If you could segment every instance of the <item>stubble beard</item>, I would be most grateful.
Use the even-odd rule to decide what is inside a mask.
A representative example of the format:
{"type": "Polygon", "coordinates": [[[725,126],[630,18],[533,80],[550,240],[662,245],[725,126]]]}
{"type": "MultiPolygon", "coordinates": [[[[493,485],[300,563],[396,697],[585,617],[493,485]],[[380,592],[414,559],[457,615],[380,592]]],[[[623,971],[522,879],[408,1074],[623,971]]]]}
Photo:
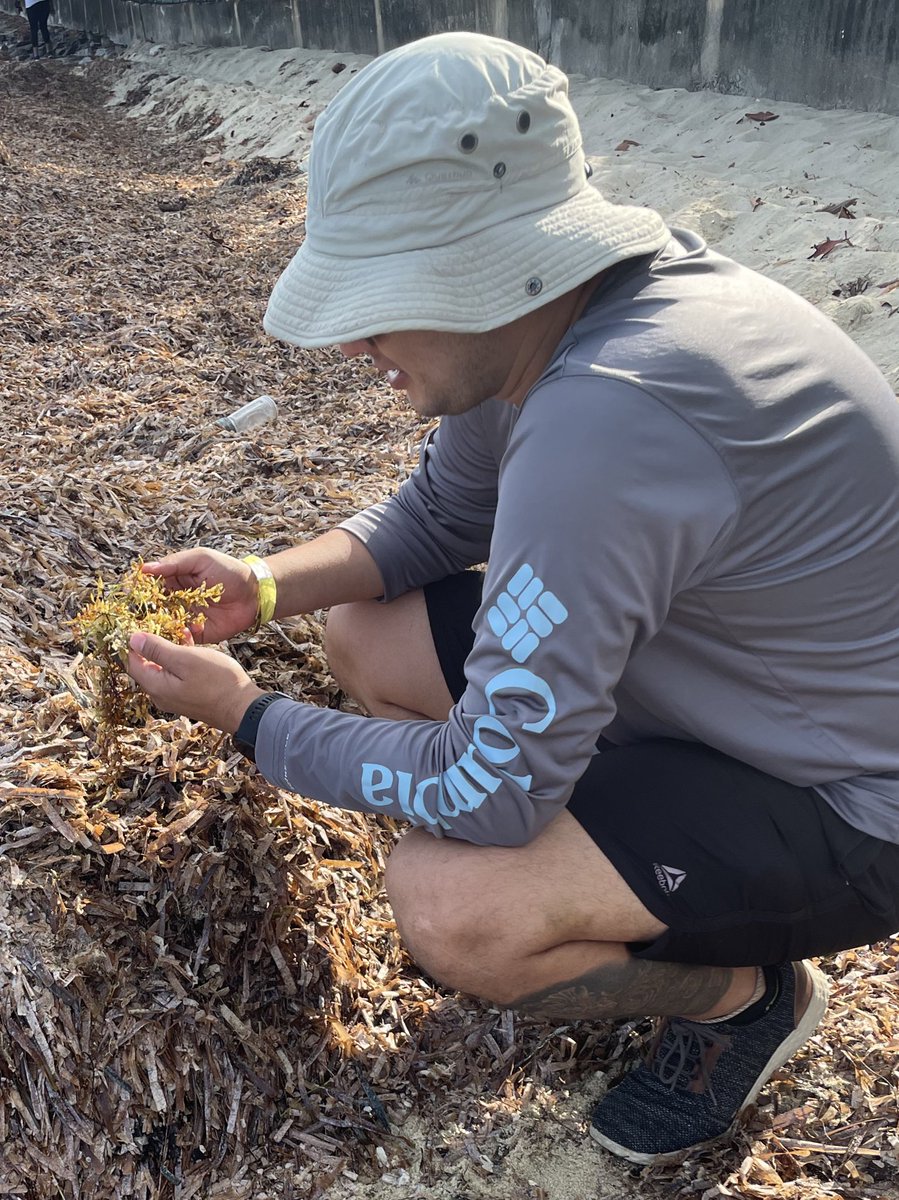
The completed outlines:
{"type": "Polygon", "coordinates": [[[424,418],[458,415],[477,407],[500,392],[505,381],[501,368],[486,338],[465,344],[465,353],[456,355],[454,362],[439,373],[444,377],[438,382],[424,382],[415,388],[416,395],[407,394],[407,400],[416,412],[424,418]]]}

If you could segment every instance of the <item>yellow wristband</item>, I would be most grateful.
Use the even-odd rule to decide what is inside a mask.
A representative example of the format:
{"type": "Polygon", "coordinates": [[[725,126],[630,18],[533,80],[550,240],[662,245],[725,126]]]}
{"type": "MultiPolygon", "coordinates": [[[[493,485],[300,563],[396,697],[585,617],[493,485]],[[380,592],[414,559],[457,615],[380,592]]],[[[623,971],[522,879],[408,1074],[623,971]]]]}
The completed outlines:
{"type": "Polygon", "coordinates": [[[277,589],[274,577],[270,569],[263,559],[255,555],[244,556],[243,561],[249,566],[256,578],[258,591],[257,598],[257,614],[255,623],[250,632],[256,633],[261,626],[271,621],[274,616],[277,599],[277,589]]]}

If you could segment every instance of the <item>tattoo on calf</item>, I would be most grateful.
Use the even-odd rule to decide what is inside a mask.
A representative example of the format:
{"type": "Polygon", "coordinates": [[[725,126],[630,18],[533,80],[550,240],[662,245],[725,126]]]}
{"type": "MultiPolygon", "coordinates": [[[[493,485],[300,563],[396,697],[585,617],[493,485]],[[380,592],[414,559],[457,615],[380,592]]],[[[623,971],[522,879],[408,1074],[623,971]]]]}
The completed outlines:
{"type": "Polygon", "coordinates": [[[579,977],[522,997],[508,1006],[528,1014],[555,1020],[568,1020],[699,1015],[713,1007],[726,992],[732,981],[732,968],[698,966],[631,959],[626,961],[607,963],[579,977]]]}

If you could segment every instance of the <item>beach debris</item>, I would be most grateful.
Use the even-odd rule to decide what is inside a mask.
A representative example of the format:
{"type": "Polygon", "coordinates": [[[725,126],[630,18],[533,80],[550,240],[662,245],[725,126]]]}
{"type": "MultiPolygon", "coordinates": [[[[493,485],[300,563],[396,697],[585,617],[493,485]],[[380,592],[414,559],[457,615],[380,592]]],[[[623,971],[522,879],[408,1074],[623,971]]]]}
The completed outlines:
{"type": "Polygon", "coordinates": [[[338,62],[333,65],[331,69],[334,74],[338,74],[346,69],[346,64],[342,62],[338,62]]]}
{"type": "Polygon", "coordinates": [[[871,283],[870,277],[865,276],[860,276],[855,279],[848,282],[835,289],[831,294],[836,297],[847,298],[864,294],[868,289],[871,283]]]}
{"type": "Polygon", "coordinates": [[[631,139],[625,139],[615,147],[616,151],[624,152],[635,146],[639,146],[640,143],[631,139]]]}
{"type": "Polygon", "coordinates": [[[815,210],[816,211],[835,215],[843,219],[856,219],[856,214],[850,210],[857,204],[857,198],[852,198],[831,204],[815,210]]]}
{"type": "Polygon", "coordinates": [[[188,205],[188,201],[186,197],[182,196],[178,196],[170,199],[164,199],[157,201],[157,206],[161,212],[182,212],[188,205]]]}
{"type": "Polygon", "coordinates": [[[849,238],[847,233],[844,237],[839,239],[827,239],[817,244],[813,245],[813,253],[807,258],[812,259],[822,259],[828,256],[841,245],[852,246],[853,244],[849,238]]]}
{"type": "Polygon", "coordinates": [[[878,285],[883,293],[885,294],[894,290],[899,286],[899,278],[897,278],[880,284],[878,285]]]}
{"type": "Polygon", "coordinates": [[[355,1062],[364,1099],[363,1111],[368,1110],[375,1121],[387,1132],[391,1132],[391,1123],[383,1104],[370,1085],[360,1064],[355,1062]]]}
{"type": "Polygon", "coordinates": [[[123,752],[121,734],[123,730],[146,721],[149,710],[148,699],[125,672],[131,634],[137,631],[152,633],[180,644],[191,642],[191,628],[201,627],[205,621],[205,608],[220,599],[222,586],[166,590],[161,578],[144,572],[142,561],[137,559],[119,582],[109,585],[98,578],[91,599],[78,613],[72,623],[88,662],[95,684],[96,735],[100,754],[114,772],[121,766],[123,752]]]}
{"type": "Polygon", "coordinates": [[[266,394],[244,404],[231,413],[217,419],[216,424],[224,429],[234,432],[242,432],[251,430],[276,419],[278,414],[277,404],[273,397],[266,394]]]}
{"type": "Polygon", "coordinates": [[[296,174],[297,169],[294,163],[286,159],[274,159],[263,156],[258,156],[247,160],[238,172],[228,182],[230,186],[246,186],[254,184],[266,183],[282,177],[296,174]]]}
{"type": "Polygon", "coordinates": [[[764,199],[760,196],[756,196],[750,200],[751,207],[751,211],[755,211],[765,203],[764,199]]]}
{"type": "MultiPolygon", "coordinates": [[[[745,118],[757,123],[761,126],[771,121],[779,119],[779,115],[770,111],[760,111],[753,113],[745,113],[745,118]]],[[[741,118],[737,123],[741,123],[744,118],[741,118]]]]}

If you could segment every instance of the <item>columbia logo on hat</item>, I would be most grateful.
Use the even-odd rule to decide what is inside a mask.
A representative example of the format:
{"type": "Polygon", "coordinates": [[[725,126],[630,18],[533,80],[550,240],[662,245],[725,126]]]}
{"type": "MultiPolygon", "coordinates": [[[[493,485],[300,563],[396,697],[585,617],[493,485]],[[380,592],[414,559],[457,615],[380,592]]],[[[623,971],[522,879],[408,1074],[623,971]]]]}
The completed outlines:
{"type": "Polygon", "coordinates": [[[410,186],[422,186],[440,183],[451,183],[463,181],[472,178],[473,172],[469,169],[460,168],[444,171],[428,171],[422,174],[410,173],[406,178],[406,183],[410,186]]]}

